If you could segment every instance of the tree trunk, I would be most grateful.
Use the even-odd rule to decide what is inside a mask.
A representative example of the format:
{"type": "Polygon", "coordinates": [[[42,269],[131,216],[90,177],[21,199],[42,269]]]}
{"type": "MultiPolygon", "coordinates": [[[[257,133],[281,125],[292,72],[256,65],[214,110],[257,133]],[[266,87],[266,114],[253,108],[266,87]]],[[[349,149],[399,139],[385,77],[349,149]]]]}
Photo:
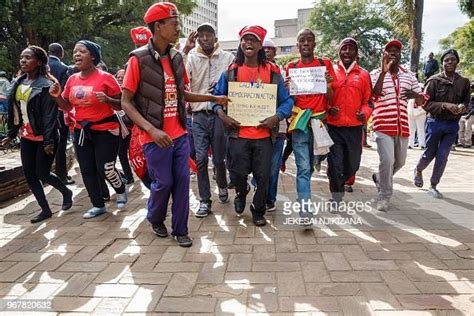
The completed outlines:
{"type": "Polygon", "coordinates": [[[418,70],[418,66],[420,58],[421,47],[422,39],[422,22],[423,12],[424,0],[415,0],[415,14],[412,27],[411,52],[410,60],[411,62],[411,69],[415,74],[418,70]]]}

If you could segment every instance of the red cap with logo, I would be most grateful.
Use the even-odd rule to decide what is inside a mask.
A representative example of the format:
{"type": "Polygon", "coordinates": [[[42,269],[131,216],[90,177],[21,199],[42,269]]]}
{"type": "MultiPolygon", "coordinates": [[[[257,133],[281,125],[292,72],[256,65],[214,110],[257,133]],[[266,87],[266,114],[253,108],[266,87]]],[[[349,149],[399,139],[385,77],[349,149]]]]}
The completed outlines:
{"type": "Polygon", "coordinates": [[[175,4],[168,2],[159,2],[150,6],[146,12],[144,16],[144,20],[145,24],[149,24],[156,21],[165,19],[173,17],[178,17],[179,13],[175,4]]]}
{"type": "Polygon", "coordinates": [[[267,32],[263,27],[257,25],[254,25],[250,26],[246,26],[240,30],[239,35],[240,39],[246,35],[249,34],[254,35],[262,44],[264,40],[267,32]]]}
{"type": "Polygon", "coordinates": [[[151,32],[148,28],[143,26],[139,26],[134,28],[130,30],[131,38],[135,45],[142,45],[147,44],[147,43],[152,36],[151,32]]]}

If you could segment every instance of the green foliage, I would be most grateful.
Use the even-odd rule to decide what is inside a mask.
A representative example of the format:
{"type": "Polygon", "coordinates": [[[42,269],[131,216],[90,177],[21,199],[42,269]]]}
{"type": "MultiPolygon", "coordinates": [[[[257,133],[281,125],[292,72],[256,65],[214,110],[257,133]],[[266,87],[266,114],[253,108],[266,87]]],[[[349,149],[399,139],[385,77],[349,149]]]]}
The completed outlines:
{"type": "Polygon", "coordinates": [[[281,67],[286,67],[290,62],[298,60],[299,56],[300,55],[294,54],[290,54],[279,57],[276,61],[277,65],[281,67]]]}
{"type": "MultiPolygon", "coordinates": [[[[50,42],[60,42],[65,48],[65,62],[71,61],[73,44],[82,38],[96,41],[102,45],[104,60],[107,65],[113,69],[120,67],[126,62],[128,54],[133,47],[129,33],[130,29],[136,26],[143,25],[143,16],[149,6],[157,1],[153,0],[37,0],[33,1],[17,0],[0,0],[1,15],[0,19],[0,69],[13,73],[18,69],[18,57],[22,49],[29,45],[37,45],[46,49],[50,42]]],[[[196,5],[195,0],[173,0],[182,14],[189,14],[196,5]]]]}
{"type": "MultiPolygon", "coordinates": [[[[395,37],[395,32],[389,23],[385,12],[387,7],[369,0],[339,1],[322,0],[315,5],[308,21],[307,26],[311,29],[316,32],[317,37],[316,44],[316,54],[319,56],[325,56],[333,60],[338,59],[338,45],[341,40],[349,36],[355,38],[359,44],[359,63],[369,71],[375,68],[379,67],[381,54],[384,44],[390,39],[395,37]]],[[[406,42],[406,38],[401,40],[406,42]]]]}
{"type": "Polygon", "coordinates": [[[472,81],[474,81],[474,19],[472,19],[463,26],[458,28],[452,33],[447,37],[440,40],[440,44],[443,51],[449,48],[453,48],[457,50],[460,56],[461,61],[458,67],[458,71],[468,78],[472,81]]]}
{"type": "Polygon", "coordinates": [[[469,18],[474,18],[474,4],[473,0],[458,0],[459,6],[461,10],[464,14],[468,15],[469,18]]]}

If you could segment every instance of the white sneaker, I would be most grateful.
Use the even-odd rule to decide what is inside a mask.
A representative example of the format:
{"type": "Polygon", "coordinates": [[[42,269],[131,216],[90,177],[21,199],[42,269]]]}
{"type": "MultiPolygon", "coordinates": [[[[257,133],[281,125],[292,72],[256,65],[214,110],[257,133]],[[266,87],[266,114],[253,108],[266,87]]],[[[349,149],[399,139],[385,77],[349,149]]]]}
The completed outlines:
{"type": "Polygon", "coordinates": [[[376,207],[378,211],[385,212],[387,212],[389,208],[389,201],[384,199],[380,199],[382,200],[378,200],[377,203],[376,207]]]}
{"type": "Polygon", "coordinates": [[[428,191],[428,194],[435,198],[440,199],[444,198],[443,197],[443,196],[436,188],[432,187],[430,187],[428,191]]]}
{"type": "Polygon", "coordinates": [[[106,213],[106,208],[104,207],[94,207],[90,209],[85,213],[83,214],[83,218],[85,219],[89,219],[103,214],[106,213]]]}

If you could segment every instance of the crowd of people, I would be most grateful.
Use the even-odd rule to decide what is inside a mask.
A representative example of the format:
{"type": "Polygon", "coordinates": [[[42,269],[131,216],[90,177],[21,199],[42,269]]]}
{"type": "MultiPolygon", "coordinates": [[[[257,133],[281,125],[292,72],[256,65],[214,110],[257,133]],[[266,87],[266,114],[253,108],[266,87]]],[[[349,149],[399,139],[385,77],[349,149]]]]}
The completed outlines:
{"type": "Polygon", "coordinates": [[[51,185],[63,195],[62,211],[73,206],[72,191],[66,186],[75,183],[67,173],[65,150],[70,131],[82,178],[92,206],[82,216],[87,219],[104,214],[110,195],[106,181],[114,189],[118,208],[126,207],[128,200],[127,185],[135,182],[132,169],[150,191],[147,218],[157,236],[167,238],[168,230],[164,223],[171,197],[171,234],[182,247],[190,247],[193,241],[188,233],[190,170],[196,172],[200,204],[194,216],[207,217],[214,206],[208,164],[211,155],[218,202],[229,202],[229,188],[235,188],[234,208],[238,215],[245,211],[251,183],[256,187],[249,208],[255,226],[266,225],[265,214],[276,210],[279,172],[285,170],[288,157],[293,151],[295,157],[297,202],[303,205],[298,215],[304,220],[314,216],[309,203],[312,197],[311,176],[325,158],[333,205],[343,204],[347,184],[352,185],[360,164],[369,119],[371,119],[380,160],[378,171],[372,175],[378,193],[376,209],[387,212],[393,191],[393,175],[404,166],[408,147],[415,147],[415,133],[418,145],[424,150],[414,170],[414,186],[424,187],[422,171],[435,159],[429,192],[434,198],[443,198],[437,187],[445,169],[450,151],[460,131],[460,122],[465,126],[459,139],[462,145],[471,146],[471,131],[470,82],[455,71],[461,57],[452,48],[441,55],[442,72],[437,73],[438,64],[431,60],[424,70],[427,80],[423,89],[416,76],[400,64],[402,43],[394,38],[384,46],[380,67],[369,72],[358,65],[359,47],[356,39],[349,37],[339,42],[337,62],[315,55],[316,37],[312,30],[304,28],[296,35],[299,58],[282,69],[275,64],[276,46],[266,35],[267,31],[259,25],[244,26],[239,33],[240,44],[235,56],[220,47],[214,26],[205,22],[187,37],[186,44],[180,52],[175,46],[180,34],[179,13],[175,5],[166,1],[151,5],[144,15],[145,25],[130,30],[136,49],[131,52],[125,67],[113,75],[104,70],[100,45],[88,40],[78,40],[73,49],[74,71],[62,63],[63,49],[59,43],[50,44],[47,52],[38,46],[27,46],[20,55],[20,75],[15,78],[5,98],[8,102],[8,133],[0,145],[5,146],[19,135],[21,139],[21,158],[27,182],[42,211],[30,220],[34,224],[51,217],[52,213],[44,193],[42,181],[51,185]],[[276,108],[256,126],[245,126],[227,113],[229,86],[231,82],[272,84],[276,86],[276,108]],[[296,69],[325,67],[325,93],[290,95],[291,74],[296,69]],[[119,156],[123,173],[115,167],[119,156]],[[56,158],[56,170],[51,173],[51,165],[56,158]]]}

